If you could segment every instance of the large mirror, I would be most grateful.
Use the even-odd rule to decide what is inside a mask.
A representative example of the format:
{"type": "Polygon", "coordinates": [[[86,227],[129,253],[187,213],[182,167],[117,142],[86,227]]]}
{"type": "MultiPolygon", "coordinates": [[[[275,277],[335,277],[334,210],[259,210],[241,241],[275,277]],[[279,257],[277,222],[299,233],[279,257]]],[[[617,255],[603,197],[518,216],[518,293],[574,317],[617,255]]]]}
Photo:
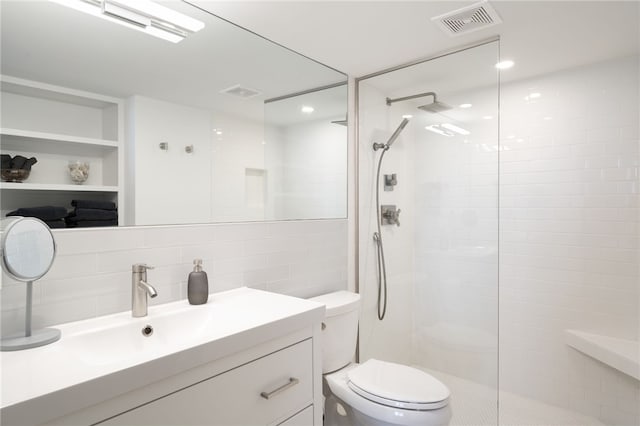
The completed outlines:
{"type": "Polygon", "coordinates": [[[1,216],[9,214],[39,217],[52,228],[63,228],[331,218],[346,217],[347,185],[347,76],[234,25],[184,1],[59,0],[51,1],[1,0],[2,145],[1,216]]]}

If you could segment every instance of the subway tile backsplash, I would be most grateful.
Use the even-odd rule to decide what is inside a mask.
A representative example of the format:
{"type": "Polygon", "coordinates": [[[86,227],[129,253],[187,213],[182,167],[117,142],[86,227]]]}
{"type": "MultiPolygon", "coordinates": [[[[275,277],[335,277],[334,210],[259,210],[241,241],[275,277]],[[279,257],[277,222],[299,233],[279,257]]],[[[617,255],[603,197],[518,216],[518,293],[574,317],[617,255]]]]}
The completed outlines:
{"type": "MultiPolygon", "coordinates": [[[[302,297],[306,297],[347,288],[347,219],[276,222],[147,227],[107,229],[63,230],[54,232],[58,250],[54,265],[46,276],[34,284],[33,327],[40,327],[129,310],[131,302],[131,264],[146,263],[156,267],[149,272],[149,281],[158,289],[158,297],[149,301],[151,305],[186,299],[186,283],[194,258],[202,258],[209,279],[210,291],[215,292],[246,286],[302,297]]],[[[3,274],[1,293],[3,334],[21,331],[24,322],[25,287],[3,274]]]]}

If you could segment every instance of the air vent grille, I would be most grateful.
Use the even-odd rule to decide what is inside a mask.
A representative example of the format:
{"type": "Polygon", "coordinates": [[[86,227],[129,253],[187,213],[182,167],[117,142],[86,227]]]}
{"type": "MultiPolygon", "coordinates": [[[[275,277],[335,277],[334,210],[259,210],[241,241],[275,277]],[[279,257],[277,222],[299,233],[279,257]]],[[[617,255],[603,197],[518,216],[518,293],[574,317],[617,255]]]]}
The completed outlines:
{"type": "Polygon", "coordinates": [[[456,36],[487,28],[502,22],[500,17],[490,4],[486,0],[433,18],[432,21],[436,23],[444,32],[451,36],[456,36]]]}
{"type": "Polygon", "coordinates": [[[219,93],[227,94],[246,99],[252,98],[261,94],[262,93],[257,90],[242,86],[238,84],[223,90],[219,93]]]}

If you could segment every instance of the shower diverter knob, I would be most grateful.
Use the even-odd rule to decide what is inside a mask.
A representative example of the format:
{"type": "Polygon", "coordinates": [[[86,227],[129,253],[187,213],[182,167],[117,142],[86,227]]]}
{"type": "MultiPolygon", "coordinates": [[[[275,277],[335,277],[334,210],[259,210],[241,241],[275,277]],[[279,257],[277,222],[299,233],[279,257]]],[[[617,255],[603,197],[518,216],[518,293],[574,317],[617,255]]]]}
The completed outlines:
{"type": "Polygon", "coordinates": [[[396,209],[396,205],[382,205],[381,208],[382,221],[382,225],[394,225],[400,226],[399,215],[402,209],[396,209]]]}

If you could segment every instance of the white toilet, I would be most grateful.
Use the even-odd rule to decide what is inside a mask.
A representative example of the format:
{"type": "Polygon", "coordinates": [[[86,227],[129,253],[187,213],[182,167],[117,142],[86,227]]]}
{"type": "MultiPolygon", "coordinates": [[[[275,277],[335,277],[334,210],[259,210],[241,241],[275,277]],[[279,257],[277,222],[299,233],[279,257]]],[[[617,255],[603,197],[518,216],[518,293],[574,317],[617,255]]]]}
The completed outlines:
{"type": "Polygon", "coordinates": [[[323,326],[323,392],[325,396],[325,426],[353,426],[357,425],[376,426],[396,425],[417,426],[435,426],[448,425],[451,417],[449,402],[450,391],[444,384],[425,372],[408,366],[371,359],[361,364],[351,363],[355,352],[357,337],[360,295],[345,291],[339,291],[310,299],[326,305],[326,316],[323,326]]]}

